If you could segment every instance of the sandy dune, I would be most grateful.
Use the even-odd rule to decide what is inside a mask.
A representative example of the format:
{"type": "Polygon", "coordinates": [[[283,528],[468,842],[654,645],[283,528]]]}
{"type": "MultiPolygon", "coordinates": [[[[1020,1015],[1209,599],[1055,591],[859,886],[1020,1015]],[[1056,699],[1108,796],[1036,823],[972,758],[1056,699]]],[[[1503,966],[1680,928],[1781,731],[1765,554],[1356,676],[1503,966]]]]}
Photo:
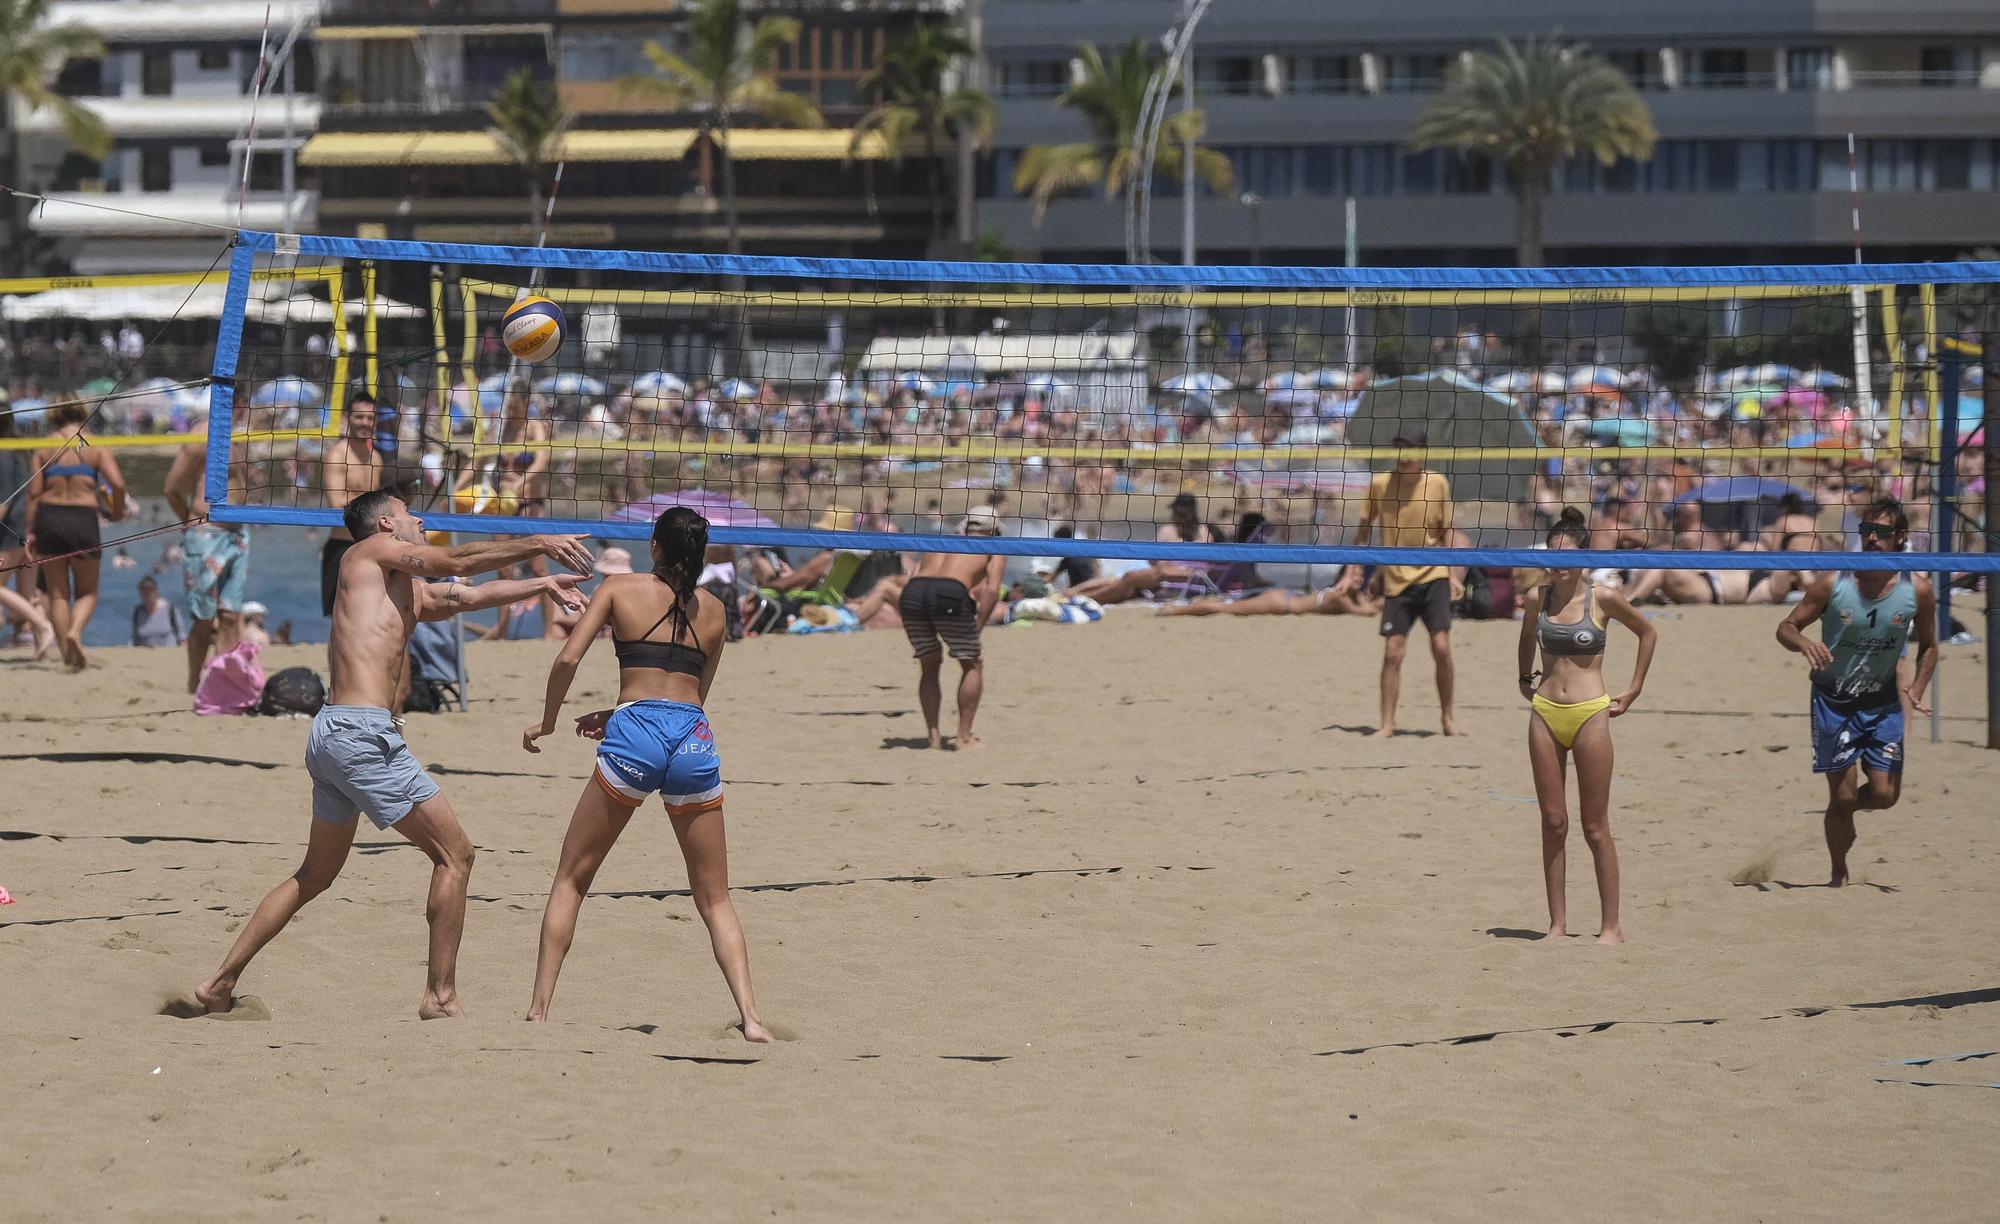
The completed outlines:
{"type": "MultiPolygon", "coordinates": [[[[1863,818],[1858,888],[1809,888],[1824,877],[1801,665],[1771,644],[1771,609],[1665,612],[1654,684],[1618,731],[1628,947],[1525,939],[1544,923],[1511,625],[1463,625],[1458,640],[1466,740],[1413,735],[1370,745],[1377,644],[1372,623],[1346,620],[1170,621],[1123,609],[1098,625],[993,632],[983,754],[925,753],[900,634],[754,642],[730,650],[712,709],[729,786],[733,867],[764,1014],[790,1041],[760,1049],[739,1042],[663,816],[642,815],[602,871],[548,1027],[523,1026],[542,896],[589,756],[578,740],[530,758],[516,744],[537,706],[548,653],[537,644],[475,646],[472,713],[413,717],[408,738],[449,789],[479,846],[461,978],[469,1021],[419,1025],[425,862],[397,838],[364,828],[344,878],[265,953],[241,986],[262,1004],[245,1023],[173,1019],[161,1007],[208,971],[261,891],[295,866],[307,825],[302,720],[200,719],[184,712],[172,653],[107,650],[84,679],[2,661],[0,880],[21,902],[0,910],[1,1219],[290,1219],[794,1217],[814,1219],[1403,1218],[1993,1219],[2000,1089],[2000,1057],[1906,1067],[1899,1060],[2000,1051],[2000,759],[1983,750],[1982,646],[1948,649],[1946,743],[1917,727],[1903,806],[1863,818]]],[[[1596,929],[1588,860],[1578,837],[1571,849],[1572,927],[1596,929]]],[[[1434,726],[1427,664],[1412,657],[1405,725],[1434,726]]],[[[603,650],[587,663],[582,699],[606,696],[613,666],[603,650]]],[[[266,662],[324,664],[321,648],[294,648],[266,662]]]]}

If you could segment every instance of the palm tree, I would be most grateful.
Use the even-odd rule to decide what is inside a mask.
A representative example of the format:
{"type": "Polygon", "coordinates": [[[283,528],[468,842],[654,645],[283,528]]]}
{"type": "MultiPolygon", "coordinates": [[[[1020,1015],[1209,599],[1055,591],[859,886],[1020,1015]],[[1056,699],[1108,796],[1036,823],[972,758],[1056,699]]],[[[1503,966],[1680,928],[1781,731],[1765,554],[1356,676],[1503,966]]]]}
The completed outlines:
{"type": "MultiPolygon", "coordinates": [[[[1146,236],[1136,233],[1137,198],[1144,151],[1135,144],[1144,96],[1155,70],[1139,40],[1134,40],[1108,64],[1094,45],[1080,45],[1075,52],[1083,67],[1082,78],[1056,99],[1058,105],[1080,112],[1091,130],[1091,140],[1025,149],[1014,175],[1014,190],[1030,194],[1035,202],[1034,221],[1039,226],[1052,199],[1084,187],[1102,186],[1108,198],[1121,195],[1128,256],[1146,243],[1146,236]]],[[[1176,179],[1180,176],[1183,143],[1198,141],[1205,131],[1204,112],[1195,110],[1171,114],[1160,125],[1153,158],[1157,173],[1176,179]]],[[[1198,178],[1214,192],[1228,192],[1234,185],[1228,158],[1212,148],[1193,144],[1194,169],[1198,178]]]]}
{"type": "Polygon", "coordinates": [[[486,108],[495,136],[504,151],[522,168],[528,185],[530,239],[536,237],[543,222],[542,176],[553,147],[570,121],[555,92],[541,84],[531,68],[522,67],[508,76],[486,108]]]}
{"type": "Polygon", "coordinates": [[[769,71],[779,50],[798,39],[801,23],[790,17],[766,16],[749,27],[742,0],[698,0],[688,20],[688,55],[682,56],[650,40],[643,49],[655,72],[626,79],[626,90],[648,96],[673,108],[696,111],[706,132],[711,124],[720,153],[728,252],[741,254],[733,161],[728,137],[737,116],[753,116],[783,127],[823,128],[826,122],[808,98],[782,90],[769,71]]]}
{"type": "Polygon", "coordinates": [[[1646,104],[1621,71],[1587,48],[1555,38],[1530,38],[1518,46],[1502,38],[1493,50],[1473,53],[1450,73],[1443,89],[1429,102],[1411,132],[1409,143],[1414,150],[1445,149],[1492,159],[1504,165],[1517,199],[1517,247],[1520,266],[1539,266],[1543,261],[1544,202],[1553,170],[1567,160],[1585,154],[1608,166],[1621,158],[1648,159],[1658,138],[1646,104]]]}
{"type": "MultiPolygon", "coordinates": [[[[17,135],[10,124],[14,102],[27,114],[47,108],[53,112],[67,141],[80,152],[92,158],[101,158],[111,146],[110,134],[100,118],[85,106],[54,92],[53,84],[70,61],[94,59],[104,54],[102,43],[90,30],[76,23],[48,24],[49,0],[0,0],[0,146],[5,148],[7,181],[19,183],[22,162],[17,135]]],[[[18,199],[10,195],[0,211],[5,223],[0,239],[7,253],[2,262],[17,269],[21,264],[18,199]]]]}
{"type": "Polygon", "coordinates": [[[878,66],[860,79],[859,92],[871,107],[856,124],[850,147],[850,158],[871,135],[883,141],[892,164],[900,166],[912,142],[920,146],[925,158],[930,208],[930,238],[933,249],[944,239],[944,209],[940,165],[945,147],[963,136],[979,149],[987,148],[997,124],[997,109],[988,94],[973,87],[946,88],[946,77],[955,64],[970,62],[978,52],[969,39],[956,28],[918,24],[887,48],[878,66]]]}

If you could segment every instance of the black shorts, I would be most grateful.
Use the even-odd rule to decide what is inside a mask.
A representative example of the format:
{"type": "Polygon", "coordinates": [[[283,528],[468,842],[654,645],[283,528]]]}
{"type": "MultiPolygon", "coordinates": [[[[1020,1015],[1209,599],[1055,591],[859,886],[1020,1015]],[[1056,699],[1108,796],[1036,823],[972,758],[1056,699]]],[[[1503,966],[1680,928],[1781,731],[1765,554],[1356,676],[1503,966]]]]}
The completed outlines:
{"type": "Polygon", "coordinates": [[[31,527],[38,557],[74,556],[70,559],[96,558],[102,541],[97,507],[54,504],[43,504],[35,510],[31,527]]]}
{"type": "Polygon", "coordinates": [[[948,649],[951,658],[963,661],[978,660],[981,655],[981,631],[977,604],[966,587],[956,579],[941,577],[918,577],[908,581],[898,602],[898,609],[915,657],[921,659],[933,658],[948,649]]]}
{"type": "Polygon", "coordinates": [[[354,546],[354,541],[345,539],[329,539],[323,546],[321,557],[320,576],[320,588],[323,616],[332,616],[339,576],[341,560],[346,552],[354,546]]]}
{"type": "Polygon", "coordinates": [[[1387,597],[1384,602],[1380,631],[1383,637],[1407,636],[1419,619],[1430,632],[1447,631],[1451,625],[1450,578],[1440,578],[1407,587],[1396,595],[1387,597]]]}

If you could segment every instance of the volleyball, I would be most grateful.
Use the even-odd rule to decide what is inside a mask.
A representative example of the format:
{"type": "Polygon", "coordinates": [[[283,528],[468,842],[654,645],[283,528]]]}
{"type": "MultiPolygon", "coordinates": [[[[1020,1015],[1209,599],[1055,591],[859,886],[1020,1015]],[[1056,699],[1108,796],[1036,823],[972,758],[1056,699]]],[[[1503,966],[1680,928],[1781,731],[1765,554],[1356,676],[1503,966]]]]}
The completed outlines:
{"type": "Polygon", "coordinates": [[[529,296],[519,300],[506,310],[502,317],[502,338],[511,355],[528,362],[541,362],[553,357],[560,348],[566,334],[566,320],[559,306],[547,297],[529,296]]]}

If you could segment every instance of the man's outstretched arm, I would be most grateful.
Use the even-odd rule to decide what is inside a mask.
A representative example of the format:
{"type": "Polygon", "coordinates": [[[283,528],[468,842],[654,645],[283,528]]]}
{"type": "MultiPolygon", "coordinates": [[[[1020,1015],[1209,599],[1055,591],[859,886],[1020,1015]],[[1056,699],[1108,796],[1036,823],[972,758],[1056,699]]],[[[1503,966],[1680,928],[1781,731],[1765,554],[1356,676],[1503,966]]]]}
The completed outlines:
{"type": "Polygon", "coordinates": [[[592,559],[580,536],[537,535],[471,542],[450,547],[407,543],[379,534],[362,542],[372,559],[389,568],[423,578],[463,577],[497,570],[539,556],[546,556],[582,576],[591,573],[592,559]]]}

